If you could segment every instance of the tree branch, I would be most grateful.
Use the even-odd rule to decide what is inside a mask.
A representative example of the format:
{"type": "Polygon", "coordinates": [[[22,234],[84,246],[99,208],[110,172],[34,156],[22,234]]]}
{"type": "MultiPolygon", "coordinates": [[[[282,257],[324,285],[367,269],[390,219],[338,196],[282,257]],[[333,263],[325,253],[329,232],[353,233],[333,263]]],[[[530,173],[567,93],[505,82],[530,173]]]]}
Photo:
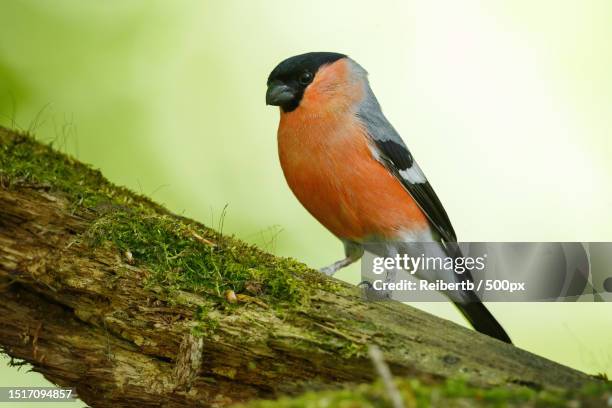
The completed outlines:
{"type": "Polygon", "coordinates": [[[397,302],[364,302],[358,289],[322,275],[293,260],[275,257],[188,219],[174,215],[145,198],[109,183],[96,171],[37,142],[28,136],[0,128],[0,345],[8,355],[26,361],[53,383],[75,387],[80,397],[93,406],[223,406],[237,402],[369,382],[377,377],[367,353],[369,344],[379,347],[394,376],[415,377],[433,384],[457,377],[482,387],[512,384],[551,388],[576,388],[597,381],[589,376],[397,302]]]}

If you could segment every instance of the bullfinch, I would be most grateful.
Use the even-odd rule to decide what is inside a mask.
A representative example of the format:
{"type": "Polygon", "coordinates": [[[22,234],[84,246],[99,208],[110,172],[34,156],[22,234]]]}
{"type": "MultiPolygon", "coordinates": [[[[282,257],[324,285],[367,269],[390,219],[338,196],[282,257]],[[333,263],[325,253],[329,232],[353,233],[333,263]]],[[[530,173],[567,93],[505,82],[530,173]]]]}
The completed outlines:
{"type": "MultiPolygon", "coordinates": [[[[330,52],[311,52],[286,59],[274,68],[267,81],[266,104],[280,106],[280,121],[277,134],[280,163],[289,187],[304,207],[332,233],[343,242],[346,257],[321,270],[329,275],[361,258],[365,248],[378,247],[378,255],[389,256],[409,252],[409,243],[428,242],[429,255],[457,258],[461,256],[455,233],[448,216],[435,192],[398,133],[385,117],[368,81],[367,72],[355,61],[343,54],[330,52]]],[[[476,330],[505,342],[511,343],[507,334],[472,290],[445,292],[476,330]]],[[[469,271],[460,274],[449,271],[434,278],[450,282],[473,280],[469,271]]]]}

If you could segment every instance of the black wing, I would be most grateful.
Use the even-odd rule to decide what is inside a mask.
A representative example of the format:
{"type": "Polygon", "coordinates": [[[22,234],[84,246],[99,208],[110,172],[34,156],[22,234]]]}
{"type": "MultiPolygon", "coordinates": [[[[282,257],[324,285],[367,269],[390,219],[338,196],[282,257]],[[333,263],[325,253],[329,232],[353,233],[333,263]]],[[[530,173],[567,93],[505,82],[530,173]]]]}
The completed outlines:
{"type": "Polygon", "coordinates": [[[401,138],[384,116],[373,94],[371,94],[361,108],[357,115],[364,125],[372,144],[375,156],[402,184],[418,204],[442,239],[446,242],[456,242],[456,235],[448,216],[439,199],[401,138]]]}
{"type": "Polygon", "coordinates": [[[441,236],[447,242],[456,242],[456,235],[449,218],[437,195],[412,157],[409,151],[403,143],[399,144],[392,140],[380,141],[374,139],[375,146],[379,151],[380,159],[383,163],[397,178],[412,196],[441,236]]]}

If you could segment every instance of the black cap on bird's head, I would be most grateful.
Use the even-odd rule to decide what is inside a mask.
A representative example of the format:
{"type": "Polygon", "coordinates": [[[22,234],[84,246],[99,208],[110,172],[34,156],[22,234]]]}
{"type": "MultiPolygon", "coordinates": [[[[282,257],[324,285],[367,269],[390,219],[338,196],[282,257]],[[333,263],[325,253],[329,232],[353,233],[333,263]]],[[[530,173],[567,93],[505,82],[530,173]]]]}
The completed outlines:
{"type": "Polygon", "coordinates": [[[275,67],[273,71],[269,75],[267,83],[266,104],[271,105],[280,106],[284,112],[290,112],[296,109],[299,105],[305,90],[313,80],[319,68],[323,65],[329,64],[346,57],[344,54],[328,52],[312,52],[291,57],[285,60],[275,67]]]}

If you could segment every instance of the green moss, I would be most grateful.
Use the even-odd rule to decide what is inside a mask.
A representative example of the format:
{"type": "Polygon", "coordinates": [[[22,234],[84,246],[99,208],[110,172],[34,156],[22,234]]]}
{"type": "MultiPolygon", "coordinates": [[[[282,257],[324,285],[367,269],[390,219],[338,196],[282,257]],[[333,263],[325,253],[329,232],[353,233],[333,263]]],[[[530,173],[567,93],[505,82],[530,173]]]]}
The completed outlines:
{"type": "Polygon", "coordinates": [[[89,243],[95,246],[111,241],[124,254],[131,253],[131,262],[149,269],[152,273],[147,281],[147,285],[158,285],[170,291],[183,290],[201,294],[206,294],[222,299],[225,292],[230,289],[236,293],[246,293],[274,302],[303,303],[307,301],[307,286],[294,274],[306,268],[291,260],[273,258],[238,240],[220,235],[212,230],[190,224],[171,215],[163,215],[119,209],[115,209],[95,221],[86,235],[89,243]]]}
{"type": "Polygon", "coordinates": [[[201,305],[196,308],[194,319],[198,323],[192,328],[191,332],[194,336],[201,337],[206,337],[212,334],[216,331],[219,326],[219,312],[208,306],[201,305]]]}
{"type": "Polygon", "coordinates": [[[199,224],[174,215],[146,198],[111,184],[97,171],[53,149],[52,145],[44,145],[25,134],[17,134],[0,128],[0,182],[8,188],[26,185],[45,189],[64,196],[76,212],[83,211],[93,215],[94,220],[90,228],[83,236],[81,241],[96,246],[112,244],[126,261],[151,272],[145,284],[160,287],[168,293],[186,291],[213,297],[219,304],[224,302],[224,293],[229,290],[254,297],[274,307],[295,307],[308,302],[310,287],[333,284],[297,261],[272,256],[231,237],[224,236],[199,224]]]}
{"type": "Polygon", "coordinates": [[[341,348],[339,352],[342,357],[348,359],[358,357],[366,357],[368,348],[367,344],[363,344],[355,343],[348,340],[345,345],[341,348]]]}
{"type": "MultiPolygon", "coordinates": [[[[571,391],[553,391],[549,390],[537,391],[529,388],[516,386],[487,388],[473,387],[463,380],[453,379],[440,384],[435,383],[427,384],[415,379],[398,379],[396,383],[406,408],[415,407],[543,407],[604,406],[612,395],[612,386],[608,383],[602,383],[583,390],[571,391]]],[[[256,401],[244,406],[252,408],[288,408],[317,407],[335,408],[356,407],[390,407],[391,404],[384,386],[380,381],[370,385],[363,385],[339,390],[319,392],[309,392],[295,398],[286,397],[275,401],[256,401]]]]}
{"type": "Polygon", "coordinates": [[[108,182],[99,171],[93,169],[54,149],[52,144],[46,145],[39,143],[32,137],[26,134],[12,131],[0,127],[0,182],[6,187],[13,185],[33,184],[39,187],[62,192],[67,196],[73,205],[84,207],[93,207],[103,204],[116,204],[120,205],[135,204],[142,204],[161,209],[146,198],[132,193],[126,189],[115,186],[108,182]]]}

